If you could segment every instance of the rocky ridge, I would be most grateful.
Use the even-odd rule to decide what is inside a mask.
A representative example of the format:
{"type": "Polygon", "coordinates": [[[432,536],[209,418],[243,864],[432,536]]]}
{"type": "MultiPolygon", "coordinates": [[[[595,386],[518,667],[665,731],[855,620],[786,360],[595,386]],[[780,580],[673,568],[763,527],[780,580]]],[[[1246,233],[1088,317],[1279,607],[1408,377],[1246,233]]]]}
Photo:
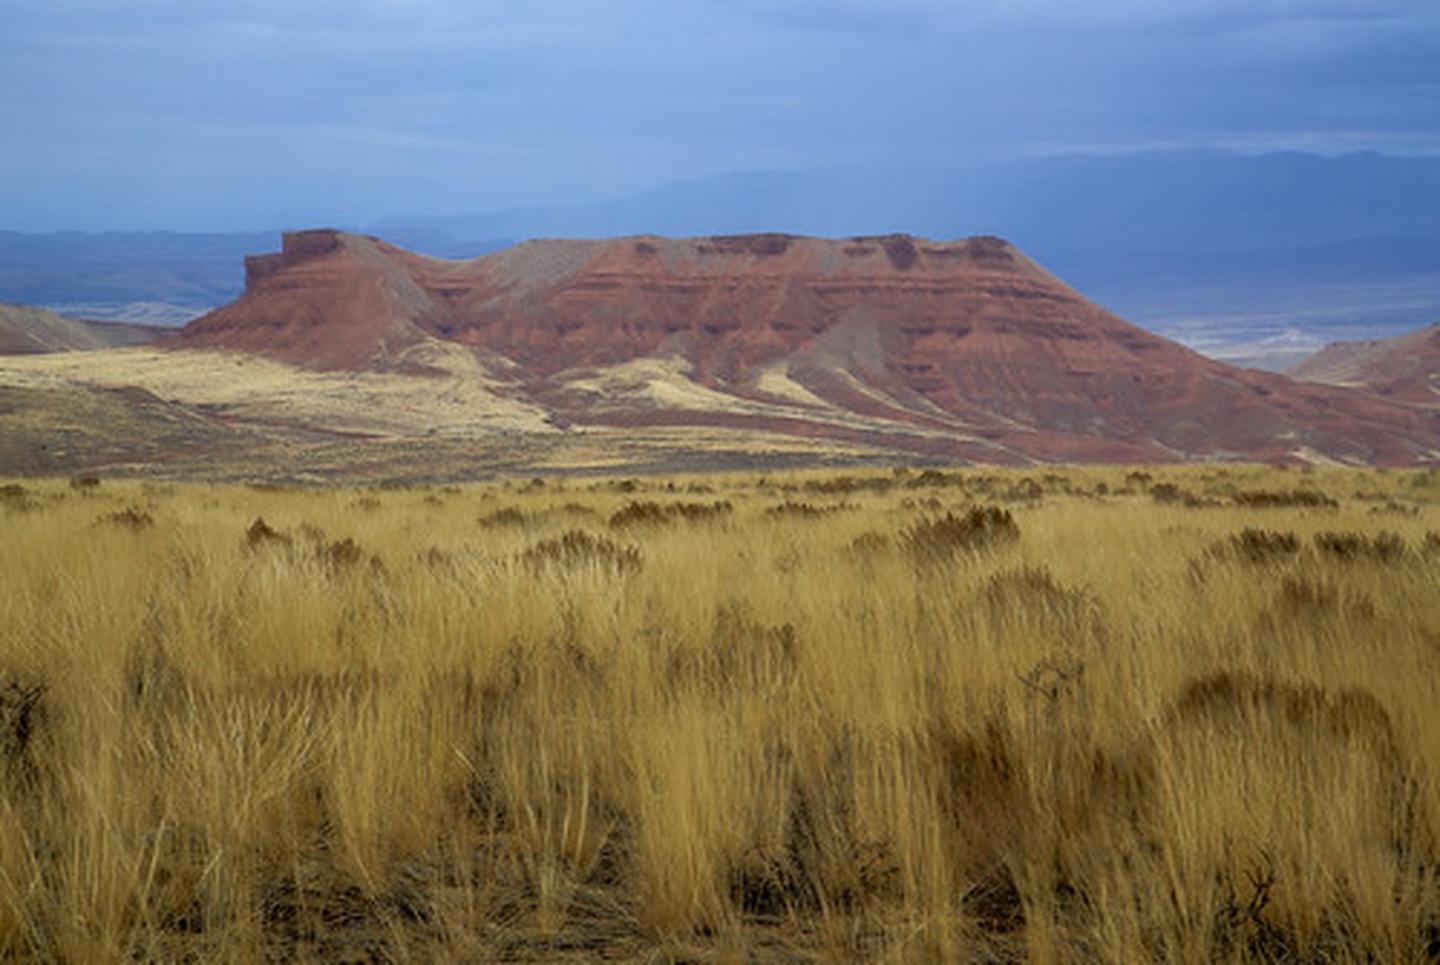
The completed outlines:
{"type": "Polygon", "coordinates": [[[552,412],[557,425],[725,426],[874,444],[932,457],[992,461],[1169,461],[1183,459],[1320,459],[1405,464],[1434,459],[1440,448],[1440,416],[1355,391],[1225,366],[1131,324],[1082,297],[1001,238],[934,241],[903,235],[827,239],[771,234],[672,239],[646,236],[606,240],[538,240],[465,262],[421,257],[374,238],[323,230],[286,234],[281,253],[248,258],[246,291],[240,299],[187,325],[177,346],[249,351],[314,369],[445,374],[427,367],[427,346],[464,347],[480,359],[504,390],[552,412]]]}

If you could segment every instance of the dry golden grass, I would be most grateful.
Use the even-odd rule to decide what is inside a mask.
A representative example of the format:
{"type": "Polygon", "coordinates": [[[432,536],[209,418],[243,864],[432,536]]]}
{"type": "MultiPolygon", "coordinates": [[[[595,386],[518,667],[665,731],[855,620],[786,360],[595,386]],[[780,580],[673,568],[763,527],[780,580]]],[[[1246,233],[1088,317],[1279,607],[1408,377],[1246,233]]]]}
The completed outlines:
{"type": "Polygon", "coordinates": [[[424,490],[320,491],[19,481],[0,491],[0,957],[51,960],[376,960],[1427,961],[1440,945],[1440,477],[1436,473],[1198,467],[1179,469],[1075,469],[1053,474],[983,471],[549,482],[424,490]]]}

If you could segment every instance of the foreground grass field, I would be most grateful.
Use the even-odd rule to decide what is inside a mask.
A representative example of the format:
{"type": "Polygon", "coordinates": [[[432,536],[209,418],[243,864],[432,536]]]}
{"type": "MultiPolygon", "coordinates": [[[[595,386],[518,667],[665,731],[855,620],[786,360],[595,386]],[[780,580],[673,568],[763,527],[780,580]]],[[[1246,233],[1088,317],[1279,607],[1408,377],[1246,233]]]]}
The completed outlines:
{"type": "Polygon", "coordinates": [[[0,956],[60,960],[767,960],[988,961],[1434,960],[1440,945],[1440,473],[1200,467],[1024,473],[982,471],[548,482],[427,490],[293,491],[27,480],[0,489],[0,956]]]}

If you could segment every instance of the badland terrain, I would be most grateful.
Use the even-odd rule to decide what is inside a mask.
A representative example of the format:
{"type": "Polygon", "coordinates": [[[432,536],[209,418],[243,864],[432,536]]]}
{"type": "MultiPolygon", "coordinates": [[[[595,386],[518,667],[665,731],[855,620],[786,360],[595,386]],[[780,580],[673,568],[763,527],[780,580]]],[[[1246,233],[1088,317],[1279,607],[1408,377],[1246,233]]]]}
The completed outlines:
{"type": "Polygon", "coordinates": [[[0,362],[4,432],[0,464],[21,473],[110,472],[243,479],[439,480],[502,472],[754,467],[828,464],[1251,461],[1415,465],[1440,455],[1440,412],[1423,389],[1399,393],[1326,376],[1310,382],[1222,364],[1127,322],[1085,298],[1003,239],[986,236],[943,242],[899,234],[826,239],[779,234],[531,241],[479,258],[455,261],[418,255],[369,236],[314,229],[285,234],[280,253],[247,257],[245,291],[238,299],[189,323],[176,336],[142,348],[13,357],[0,362]]]}

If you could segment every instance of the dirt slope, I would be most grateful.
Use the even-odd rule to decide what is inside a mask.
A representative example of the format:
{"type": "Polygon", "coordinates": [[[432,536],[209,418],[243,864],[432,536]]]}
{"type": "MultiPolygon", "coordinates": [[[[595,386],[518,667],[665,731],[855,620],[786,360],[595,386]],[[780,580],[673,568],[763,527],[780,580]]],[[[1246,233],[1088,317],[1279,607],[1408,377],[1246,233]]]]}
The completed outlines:
{"type": "Polygon", "coordinates": [[[1289,370],[1293,377],[1313,382],[1364,387],[1388,399],[1431,408],[1440,407],[1440,323],[1423,329],[1386,339],[1333,343],[1289,370]]]}
{"type": "Polygon", "coordinates": [[[0,355],[41,353],[61,351],[88,350],[146,344],[170,334],[170,330],[141,325],[95,322],[67,317],[47,310],[16,305],[0,304],[0,355]]]}

